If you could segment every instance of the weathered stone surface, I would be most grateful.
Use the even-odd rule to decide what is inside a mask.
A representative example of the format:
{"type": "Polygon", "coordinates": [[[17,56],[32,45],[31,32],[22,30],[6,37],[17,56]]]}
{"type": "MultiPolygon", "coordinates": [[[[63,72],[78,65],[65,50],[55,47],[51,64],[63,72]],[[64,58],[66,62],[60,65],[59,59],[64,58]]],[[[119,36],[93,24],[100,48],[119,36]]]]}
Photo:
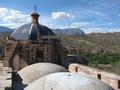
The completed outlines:
{"type": "Polygon", "coordinates": [[[80,74],[82,73],[82,74],[86,75],[86,74],[92,77],[97,78],[109,85],[114,89],[116,90],[120,90],[120,76],[112,73],[107,72],[94,68],[86,66],[79,64],[71,64],[69,67],[69,71],[72,72],[80,74]]]}
{"type": "Polygon", "coordinates": [[[52,73],[61,72],[65,72],[68,70],[63,67],[55,64],[49,63],[35,63],[37,64],[33,64],[28,66],[24,68],[18,72],[19,75],[23,81],[22,80],[23,83],[28,85],[38,79],[44,76],[52,73]]]}
{"type": "Polygon", "coordinates": [[[7,90],[5,89],[13,90],[11,88],[12,82],[11,77],[12,79],[12,74],[8,72],[11,72],[11,69],[7,67],[0,66],[0,90],[7,90]]]}
{"type": "Polygon", "coordinates": [[[90,77],[86,75],[71,73],[61,72],[63,73],[56,73],[45,76],[37,80],[25,88],[24,90],[113,90],[112,88],[103,82],[97,79],[90,77]]]}

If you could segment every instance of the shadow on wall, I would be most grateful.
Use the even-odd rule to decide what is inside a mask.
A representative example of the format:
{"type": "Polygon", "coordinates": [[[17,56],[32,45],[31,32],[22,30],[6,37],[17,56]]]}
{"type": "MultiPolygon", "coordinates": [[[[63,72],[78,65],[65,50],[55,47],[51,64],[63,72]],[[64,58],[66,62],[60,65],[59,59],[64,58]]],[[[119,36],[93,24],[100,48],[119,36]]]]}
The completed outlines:
{"type": "Polygon", "coordinates": [[[78,55],[67,55],[64,61],[64,67],[68,68],[71,63],[76,63],[85,65],[89,65],[88,64],[87,60],[83,57],[78,55]]]}

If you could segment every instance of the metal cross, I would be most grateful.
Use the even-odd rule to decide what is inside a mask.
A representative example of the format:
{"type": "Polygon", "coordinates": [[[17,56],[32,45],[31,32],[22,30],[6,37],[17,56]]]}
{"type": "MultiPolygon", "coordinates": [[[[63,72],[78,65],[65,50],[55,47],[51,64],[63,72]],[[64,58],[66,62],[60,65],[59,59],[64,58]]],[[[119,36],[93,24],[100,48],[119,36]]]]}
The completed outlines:
{"type": "Polygon", "coordinates": [[[34,10],[36,13],[37,9],[37,6],[34,6],[34,10]]]}

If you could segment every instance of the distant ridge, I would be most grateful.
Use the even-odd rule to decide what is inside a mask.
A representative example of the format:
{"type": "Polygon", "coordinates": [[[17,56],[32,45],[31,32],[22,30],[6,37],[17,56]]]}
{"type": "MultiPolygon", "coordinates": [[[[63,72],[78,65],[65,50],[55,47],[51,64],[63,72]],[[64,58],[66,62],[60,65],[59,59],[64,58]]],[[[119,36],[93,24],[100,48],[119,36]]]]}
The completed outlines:
{"type": "Polygon", "coordinates": [[[12,32],[14,29],[9,28],[4,26],[0,26],[0,30],[1,34],[3,32],[12,32]]]}
{"type": "MultiPolygon", "coordinates": [[[[80,36],[85,36],[86,35],[85,32],[84,33],[81,29],[77,28],[68,28],[64,29],[52,29],[55,34],[58,35],[67,35],[80,36]]],[[[0,33],[11,32],[15,29],[13,29],[9,28],[4,26],[0,26],[0,33]]]]}
{"type": "Polygon", "coordinates": [[[67,35],[80,36],[85,36],[86,35],[85,32],[84,33],[81,29],[77,28],[68,28],[64,29],[53,29],[53,32],[58,35],[67,35]]]}

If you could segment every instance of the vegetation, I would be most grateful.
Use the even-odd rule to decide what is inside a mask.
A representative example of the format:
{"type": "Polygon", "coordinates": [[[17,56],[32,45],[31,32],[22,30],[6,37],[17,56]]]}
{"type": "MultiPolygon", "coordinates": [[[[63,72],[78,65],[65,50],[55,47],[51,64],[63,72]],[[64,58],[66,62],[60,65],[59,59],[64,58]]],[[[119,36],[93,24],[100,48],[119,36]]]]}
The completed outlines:
{"type": "Polygon", "coordinates": [[[113,39],[111,35],[104,35],[104,38],[102,34],[98,35],[95,34],[94,36],[93,34],[85,37],[77,36],[62,36],[61,39],[62,37],[62,42],[65,47],[69,47],[76,48],[77,46],[78,50],[77,52],[73,50],[69,52],[66,53],[70,54],[68,53],[72,54],[70,53],[75,54],[77,54],[84,57],[87,61],[88,59],[88,65],[94,67],[104,70],[111,72],[113,72],[119,74],[120,74],[120,36],[118,39],[118,37],[116,38],[113,34],[113,39]],[[111,39],[108,38],[110,37],[111,39]]]}

